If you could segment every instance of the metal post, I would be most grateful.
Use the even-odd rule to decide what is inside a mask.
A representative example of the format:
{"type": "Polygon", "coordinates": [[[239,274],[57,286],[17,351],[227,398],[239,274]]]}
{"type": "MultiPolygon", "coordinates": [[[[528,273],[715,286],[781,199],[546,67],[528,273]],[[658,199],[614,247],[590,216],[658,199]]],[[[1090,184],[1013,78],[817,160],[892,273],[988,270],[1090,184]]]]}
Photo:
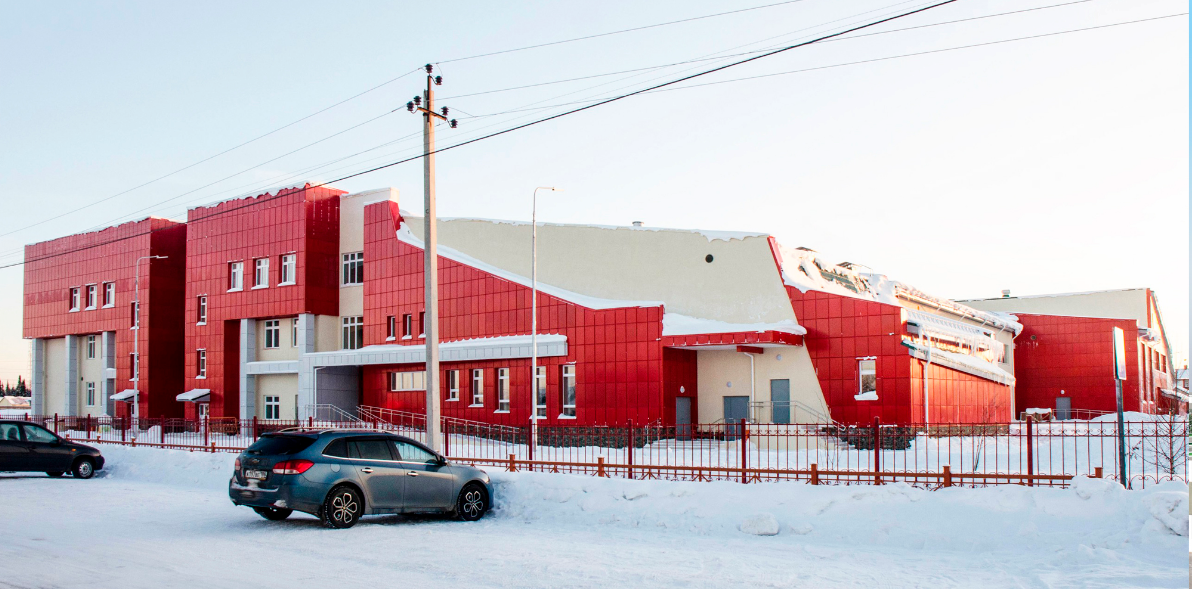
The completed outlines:
{"type": "Polygon", "coordinates": [[[872,435],[873,447],[873,464],[875,484],[882,485],[881,474],[881,449],[880,426],[880,418],[876,415],[873,420],[873,431],[872,435]]]}
{"type": "MultiPolygon", "coordinates": [[[[1026,417],[1027,443],[1027,471],[1028,477],[1034,475],[1033,446],[1033,416],[1029,413],[1026,417]]],[[[1033,486],[1033,478],[1027,478],[1027,486],[1033,486]]]]}
{"type": "Polygon", "coordinates": [[[537,291],[536,270],[537,266],[536,249],[536,196],[538,191],[544,189],[554,191],[562,190],[554,187],[536,187],[533,192],[532,201],[532,263],[531,276],[532,280],[531,303],[531,406],[532,411],[531,434],[531,446],[537,443],[538,435],[538,409],[537,398],[538,394],[537,361],[537,291]]]}
{"type": "MultiPolygon", "coordinates": [[[[534,441],[532,438],[528,440],[528,459],[533,462],[534,459],[534,441]]],[[[532,437],[534,432],[536,421],[532,415],[530,422],[528,432],[532,437]]]]}
{"type": "Polygon", "coordinates": [[[740,466],[741,474],[741,481],[744,485],[748,483],[747,472],[746,472],[748,465],[747,461],[748,455],[748,433],[747,424],[748,422],[746,418],[741,418],[740,422],[741,430],[739,441],[741,448],[740,466]]]}
{"type": "Polygon", "coordinates": [[[1122,384],[1121,379],[1115,378],[1116,399],[1117,409],[1118,449],[1119,477],[1120,484],[1127,488],[1131,488],[1127,474],[1126,451],[1123,401],[1122,384]]]}
{"type": "Polygon", "coordinates": [[[167,256],[152,255],[139,257],[136,261],[134,266],[134,282],[135,286],[134,299],[134,364],[132,371],[134,377],[133,384],[133,422],[134,426],[132,434],[133,439],[136,439],[139,426],[139,398],[141,374],[140,367],[139,342],[141,338],[141,330],[139,292],[139,265],[142,259],[167,259],[167,256]]]}
{"type": "Polygon", "coordinates": [[[628,447],[627,445],[628,478],[633,479],[634,477],[634,471],[633,467],[634,463],[634,454],[635,438],[632,418],[628,422],[628,447]]]}
{"type": "Polygon", "coordinates": [[[425,281],[424,292],[426,325],[424,325],[426,352],[426,419],[427,445],[437,453],[441,449],[440,432],[438,322],[437,236],[435,190],[434,127],[435,120],[432,66],[428,64],[425,95],[426,109],[424,116],[424,274],[425,281]]]}

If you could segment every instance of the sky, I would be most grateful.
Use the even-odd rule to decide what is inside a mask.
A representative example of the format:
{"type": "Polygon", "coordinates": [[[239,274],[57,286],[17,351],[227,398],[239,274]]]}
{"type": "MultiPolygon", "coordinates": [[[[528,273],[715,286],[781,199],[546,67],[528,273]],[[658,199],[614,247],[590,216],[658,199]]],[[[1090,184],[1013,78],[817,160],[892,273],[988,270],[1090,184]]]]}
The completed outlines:
{"type": "MultiPolygon", "coordinates": [[[[1052,36],[1048,34],[1187,12],[1187,2],[1172,0],[962,0],[854,34],[916,28],[803,47],[668,87],[438,154],[438,214],[527,220],[534,186],[562,186],[538,205],[542,221],[769,232],[785,245],[815,248],[828,262],[853,261],[938,296],[970,298],[1143,287],[1155,289],[1177,359],[1187,355],[1189,314],[1189,48],[1187,15],[1052,36]],[[1043,9],[934,26],[926,25],[1034,8],[1043,9]]],[[[184,220],[187,208],[305,179],[325,181],[421,153],[420,121],[403,107],[425,84],[415,68],[433,62],[445,81],[436,91],[460,127],[438,129],[440,147],[570,109],[559,104],[632,91],[730,62],[726,55],[790,44],[923,6],[926,2],[804,0],[714,17],[483,57],[471,56],[765,5],[767,0],[648,2],[609,0],[596,4],[537,2],[440,2],[431,13],[405,3],[211,2],[201,5],[148,2],[0,3],[0,219],[0,310],[0,381],[29,375],[29,343],[21,338],[22,246],[151,214],[184,220]],[[487,92],[699,59],[706,61],[501,92],[487,92]],[[215,158],[222,152],[364,92],[359,96],[215,158]]],[[[395,186],[406,209],[420,209],[423,187],[421,162],[411,161],[333,184],[348,191],[395,186]]]]}

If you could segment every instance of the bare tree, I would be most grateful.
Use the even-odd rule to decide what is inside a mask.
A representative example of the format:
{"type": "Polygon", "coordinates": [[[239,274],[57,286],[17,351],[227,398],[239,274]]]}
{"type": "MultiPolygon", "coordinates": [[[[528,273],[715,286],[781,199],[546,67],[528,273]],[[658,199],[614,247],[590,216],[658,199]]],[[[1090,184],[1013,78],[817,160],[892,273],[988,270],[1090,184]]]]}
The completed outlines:
{"type": "Polygon", "coordinates": [[[1188,448],[1188,423],[1186,415],[1181,415],[1170,409],[1167,413],[1156,416],[1152,432],[1143,432],[1145,444],[1144,465],[1156,468],[1157,477],[1171,479],[1186,473],[1188,448]]]}

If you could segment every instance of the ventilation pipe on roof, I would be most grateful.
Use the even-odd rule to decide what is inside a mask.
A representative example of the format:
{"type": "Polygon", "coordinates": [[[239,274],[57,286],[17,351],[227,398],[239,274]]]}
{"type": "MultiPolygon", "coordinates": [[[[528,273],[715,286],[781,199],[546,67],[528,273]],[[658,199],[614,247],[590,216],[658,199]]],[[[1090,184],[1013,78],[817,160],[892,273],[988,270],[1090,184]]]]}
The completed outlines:
{"type": "Polygon", "coordinates": [[[1000,292],[1002,293],[1002,298],[1010,298],[1010,293],[1012,292],[1008,289],[1004,289],[1000,292]]]}
{"type": "Polygon", "coordinates": [[[633,221],[632,224],[633,227],[641,227],[643,226],[643,222],[641,221],[633,221]]]}

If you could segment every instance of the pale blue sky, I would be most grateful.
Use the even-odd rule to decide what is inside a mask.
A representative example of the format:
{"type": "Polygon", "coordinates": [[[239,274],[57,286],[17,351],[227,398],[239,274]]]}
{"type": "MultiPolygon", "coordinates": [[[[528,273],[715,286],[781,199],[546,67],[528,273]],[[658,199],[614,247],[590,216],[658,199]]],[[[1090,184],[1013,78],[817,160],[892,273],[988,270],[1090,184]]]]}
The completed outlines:
{"type": "MultiPolygon", "coordinates": [[[[1076,291],[1143,286],[1156,288],[1176,350],[1186,354],[1188,325],[1188,19],[1182,17],[1099,30],[643,96],[439,155],[439,214],[525,219],[533,186],[558,184],[567,190],[540,203],[543,220],[772,232],[783,244],[816,248],[828,261],[854,261],[935,294],[957,298],[1076,291]]],[[[658,2],[440,2],[433,14],[412,3],[213,2],[204,4],[88,2],[0,4],[0,194],[5,213],[0,234],[66,212],[178,169],[433,61],[765,4],[765,0],[658,2]]],[[[87,210],[0,239],[0,265],[19,261],[21,245],[148,213],[183,219],[186,206],[237,195],[322,163],[418,132],[418,119],[401,108],[422,83],[412,75],[263,140],[87,210]],[[187,196],[180,195],[392,110],[400,111],[187,196]]],[[[781,6],[593,40],[442,65],[444,97],[756,49],[924,2],[808,0],[781,6]]],[[[960,46],[1185,12],[1188,3],[1174,0],[1093,0],[1064,7],[807,47],[712,76],[713,81],[960,46]]],[[[552,105],[676,76],[689,66],[443,101],[461,121],[460,129],[440,133],[440,145],[523,121],[533,112],[470,119],[535,103],[552,105]]],[[[0,269],[0,380],[28,373],[28,346],[21,338],[21,269],[0,269]]],[[[876,31],[1062,3],[1058,0],[963,0],[876,31]]],[[[421,166],[413,162],[338,184],[346,190],[395,186],[407,208],[417,208],[422,193],[421,166]]],[[[414,154],[421,144],[415,137],[307,175],[322,179],[414,154]]]]}

